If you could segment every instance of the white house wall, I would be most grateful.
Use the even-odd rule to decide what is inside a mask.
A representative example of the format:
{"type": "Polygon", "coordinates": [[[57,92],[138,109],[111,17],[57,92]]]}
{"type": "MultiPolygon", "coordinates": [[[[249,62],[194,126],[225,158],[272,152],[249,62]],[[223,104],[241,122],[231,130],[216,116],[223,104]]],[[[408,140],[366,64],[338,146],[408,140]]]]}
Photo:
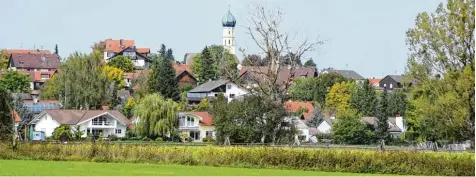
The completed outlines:
{"type": "Polygon", "coordinates": [[[331,132],[331,128],[330,124],[326,121],[322,121],[321,125],[320,123],[319,126],[317,128],[320,132],[325,133],[329,133],[331,132]]]}
{"type": "Polygon", "coordinates": [[[206,138],[206,132],[208,131],[212,131],[213,133],[212,132],[212,137],[215,138],[215,127],[213,126],[206,126],[202,125],[201,127],[200,125],[200,139],[203,140],[201,139],[206,138]]]}
{"type": "Polygon", "coordinates": [[[229,96],[232,94],[236,95],[235,96],[235,98],[246,94],[248,93],[248,91],[237,86],[236,84],[232,83],[227,83],[225,96],[230,99],[227,100],[230,101],[233,99],[229,96]],[[232,86],[230,87],[232,88],[228,89],[228,85],[232,86]]]}
{"type": "Polygon", "coordinates": [[[54,120],[53,120],[51,116],[47,114],[44,114],[36,123],[34,129],[36,131],[43,131],[47,137],[52,135],[53,132],[56,127],[61,126],[54,120]]]}
{"type": "Polygon", "coordinates": [[[131,60],[137,68],[138,67],[144,67],[146,62],[144,61],[146,60],[140,59],[136,60],[131,60]]]}

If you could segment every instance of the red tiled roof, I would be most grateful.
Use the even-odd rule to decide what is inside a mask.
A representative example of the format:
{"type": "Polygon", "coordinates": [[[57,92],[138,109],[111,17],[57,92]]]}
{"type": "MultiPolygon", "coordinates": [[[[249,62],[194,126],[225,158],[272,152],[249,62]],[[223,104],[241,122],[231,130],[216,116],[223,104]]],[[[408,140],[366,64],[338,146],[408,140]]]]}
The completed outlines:
{"type": "Polygon", "coordinates": [[[192,69],[191,71],[190,65],[183,64],[179,64],[175,63],[174,65],[173,63],[173,66],[176,72],[176,77],[180,75],[182,72],[186,71],[191,74],[192,74],[192,69]]]}
{"type": "Polygon", "coordinates": [[[378,83],[383,79],[377,78],[369,78],[368,81],[369,79],[369,84],[373,86],[376,85],[380,84],[378,83]]]}
{"type": "Polygon", "coordinates": [[[150,48],[138,48],[135,50],[139,53],[143,54],[150,53],[150,48]]]}
{"type": "Polygon", "coordinates": [[[13,111],[13,115],[15,122],[21,122],[21,118],[18,113],[14,110],[13,111]]]}
{"type": "MultiPolygon", "coordinates": [[[[126,48],[129,47],[134,48],[135,46],[135,41],[133,40],[122,40],[122,47],[121,44],[121,40],[115,40],[109,39],[107,40],[106,41],[106,46],[105,50],[108,52],[120,52],[126,48]]],[[[136,50],[137,52],[142,54],[146,54],[150,53],[150,48],[137,48],[136,50]]]]}
{"type": "Polygon", "coordinates": [[[12,60],[14,67],[19,68],[33,68],[42,69],[40,68],[47,69],[57,69],[59,65],[59,57],[55,54],[23,54],[16,53],[12,54],[12,60]]]}
{"type": "Polygon", "coordinates": [[[200,121],[201,124],[208,126],[212,126],[213,124],[213,122],[212,115],[211,115],[207,112],[185,112],[183,113],[189,114],[193,114],[198,116],[202,118],[200,121]]]}
{"type": "Polygon", "coordinates": [[[46,54],[50,54],[52,53],[48,50],[36,50],[20,49],[9,49],[5,50],[7,54],[27,54],[29,53],[34,54],[38,54],[42,53],[46,54]]]}
{"type": "Polygon", "coordinates": [[[313,109],[313,106],[311,102],[307,102],[293,101],[287,101],[285,102],[284,103],[285,109],[289,112],[297,112],[299,109],[301,107],[308,110],[308,113],[312,113],[313,109]]]}

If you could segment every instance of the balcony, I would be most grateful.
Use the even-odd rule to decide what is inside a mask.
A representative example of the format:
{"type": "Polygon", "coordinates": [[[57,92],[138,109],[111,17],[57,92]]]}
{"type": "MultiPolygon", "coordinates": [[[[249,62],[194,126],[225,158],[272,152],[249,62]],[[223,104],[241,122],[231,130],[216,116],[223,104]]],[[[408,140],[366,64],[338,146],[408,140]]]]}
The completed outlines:
{"type": "Polygon", "coordinates": [[[90,121],[88,127],[93,128],[115,128],[117,124],[117,121],[116,120],[113,120],[109,121],[90,121]]]}

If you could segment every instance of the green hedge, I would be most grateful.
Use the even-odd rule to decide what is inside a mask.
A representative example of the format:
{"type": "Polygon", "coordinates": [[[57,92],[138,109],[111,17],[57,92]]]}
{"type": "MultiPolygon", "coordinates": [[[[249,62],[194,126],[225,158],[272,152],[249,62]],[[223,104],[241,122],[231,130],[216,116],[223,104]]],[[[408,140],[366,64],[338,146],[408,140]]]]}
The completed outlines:
{"type": "Polygon", "coordinates": [[[474,176],[474,153],[446,153],[424,152],[409,152],[397,151],[381,152],[365,150],[342,150],[291,148],[253,147],[226,147],[208,146],[198,147],[176,146],[164,146],[121,144],[44,144],[22,143],[14,152],[7,144],[0,144],[0,159],[21,159],[44,160],[79,161],[112,162],[147,163],[218,166],[293,169],[338,172],[371,173],[414,175],[440,175],[463,176],[474,176]]]}

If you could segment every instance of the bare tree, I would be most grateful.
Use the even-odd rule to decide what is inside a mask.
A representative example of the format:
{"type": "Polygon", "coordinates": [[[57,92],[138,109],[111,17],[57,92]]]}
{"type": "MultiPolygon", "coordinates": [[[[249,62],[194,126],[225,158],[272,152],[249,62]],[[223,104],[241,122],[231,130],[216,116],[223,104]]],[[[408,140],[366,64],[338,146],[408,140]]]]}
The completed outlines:
{"type": "MultiPolygon", "coordinates": [[[[281,27],[283,20],[283,14],[280,8],[269,9],[262,5],[253,2],[252,8],[249,12],[250,17],[249,20],[250,26],[246,27],[247,32],[258,47],[268,60],[267,67],[247,67],[246,70],[251,77],[248,77],[249,84],[247,88],[251,90],[251,93],[256,93],[268,96],[273,100],[283,102],[293,78],[297,67],[301,57],[307,53],[314,50],[319,46],[323,44],[323,42],[318,40],[314,41],[309,40],[306,37],[303,41],[294,43],[294,37],[290,37],[289,33],[282,30],[281,27]],[[286,70],[285,78],[279,77],[279,72],[281,71],[282,63],[288,63],[289,65],[283,70],[286,70]]],[[[246,59],[248,55],[244,49],[240,49],[246,59]]]]}

